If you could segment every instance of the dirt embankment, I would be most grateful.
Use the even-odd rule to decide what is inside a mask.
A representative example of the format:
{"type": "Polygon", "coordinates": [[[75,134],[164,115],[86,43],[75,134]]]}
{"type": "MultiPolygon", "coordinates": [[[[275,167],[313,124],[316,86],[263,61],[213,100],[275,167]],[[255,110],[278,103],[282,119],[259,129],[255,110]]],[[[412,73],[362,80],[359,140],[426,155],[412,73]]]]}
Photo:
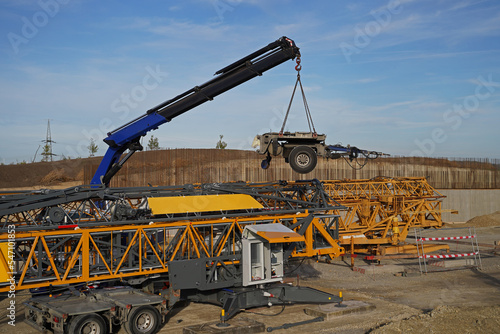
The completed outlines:
{"type": "Polygon", "coordinates": [[[45,187],[56,188],[54,187],[62,188],[72,186],[73,183],[82,184],[83,180],[83,174],[84,166],[90,163],[98,163],[101,158],[91,158],[89,159],[72,159],[50,162],[40,162],[27,164],[5,165],[0,166],[0,189],[10,189],[14,190],[33,189],[39,189],[45,187]]]}
{"type": "Polygon", "coordinates": [[[489,214],[475,217],[466,222],[463,226],[478,227],[500,226],[500,211],[496,211],[496,212],[489,214]]]}

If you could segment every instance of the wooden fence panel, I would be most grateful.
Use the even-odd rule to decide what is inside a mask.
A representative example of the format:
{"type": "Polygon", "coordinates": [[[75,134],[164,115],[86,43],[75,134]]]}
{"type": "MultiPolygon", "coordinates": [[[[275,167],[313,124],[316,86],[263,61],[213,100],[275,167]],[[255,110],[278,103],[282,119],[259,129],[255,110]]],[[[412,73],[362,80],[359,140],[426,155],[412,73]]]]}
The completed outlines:
{"type": "MultiPolygon", "coordinates": [[[[322,180],[339,179],[370,179],[378,176],[395,177],[426,177],[432,186],[439,189],[500,189],[500,160],[480,159],[413,158],[403,157],[380,158],[369,162],[361,169],[353,169],[348,161],[341,159],[335,160],[319,159],[316,169],[312,172],[304,175],[293,172],[289,165],[281,158],[277,157],[272,160],[270,168],[263,171],[260,166],[263,156],[251,151],[206,149],[169,149],[143,152],[136,153],[124,166],[111,182],[111,186],[116,187],[155,185],[179,185],[193,183],[203,183],[241,181],[258,182],[284,180],[318,179],[322,180]]],[[[98,165],[90,164],[84,167],[84,182],[89,183],[98,165]]]]}

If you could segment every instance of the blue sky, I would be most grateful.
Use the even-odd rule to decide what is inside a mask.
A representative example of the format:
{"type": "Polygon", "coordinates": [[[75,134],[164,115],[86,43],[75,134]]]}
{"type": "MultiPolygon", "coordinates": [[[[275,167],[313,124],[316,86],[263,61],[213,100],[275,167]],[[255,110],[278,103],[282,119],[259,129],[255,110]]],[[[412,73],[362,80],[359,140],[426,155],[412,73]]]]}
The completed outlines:
{"type": "MultiPolygon", "coordinates": [[[[100,156],[108,148],[102,141],[105,133],[146,112],[149,108],[210,79],[217,70],[285,35],[296,41],[302,52],[302,79],[317,131],[326,134],[328,144],[347,144],[397,155],[500,158],[500,1],[372,1],[200,0],[170,1],[0,0],[1,55],[0,60],[0,163],[31,161],[46,133],[46,123],[50,118],[54,153],[68,157],[87,156],[90,138],[97,140],[100,156]]],[[[251,149],[251,141],[256,134],[279,130],[296,79],[295,62],[289,61],[187,113],[149,134],[158,137],[161,147],[214,148],[221,133],[230,148],[251,149]]],[[[308,130],[302,103],[299,98],[294,102],[287,128],[290,132],[308,130]]]]}

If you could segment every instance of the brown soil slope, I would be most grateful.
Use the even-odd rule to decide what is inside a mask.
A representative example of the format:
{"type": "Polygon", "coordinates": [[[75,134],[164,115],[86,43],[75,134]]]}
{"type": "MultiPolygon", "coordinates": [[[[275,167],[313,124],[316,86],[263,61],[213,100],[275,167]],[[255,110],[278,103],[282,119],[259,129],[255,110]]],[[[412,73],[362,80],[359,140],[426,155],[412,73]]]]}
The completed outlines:
{"type": "Polygon", "coordinates": [[[88,159],[76,159],[48,162],[40,162],[27,164],[7,165],[0,166],[0,188],[11,188],[34,187],[50,186],[70,181],[76,181],[83,182],[83,172],[84,166],[90,163],[98,163],[101,158],[90,158],[88,159]]]}

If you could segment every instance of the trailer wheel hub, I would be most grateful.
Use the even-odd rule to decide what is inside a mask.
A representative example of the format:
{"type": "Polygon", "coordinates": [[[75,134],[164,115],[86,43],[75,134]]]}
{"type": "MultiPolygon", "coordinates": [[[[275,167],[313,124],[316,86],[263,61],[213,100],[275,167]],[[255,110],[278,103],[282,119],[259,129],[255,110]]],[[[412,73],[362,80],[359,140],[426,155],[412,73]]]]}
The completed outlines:
{"type": "Polygon", "coordinates": [[[308,154],[303,153],[298,155],[297,156],[296,161],[299,166],[304,167],[308,166],[310,162],[310,158],[308,154]]]}
{"type": "Polygon", "coordinates": [[[82,334],[100,334],[101,332],[101,328],[98,323],[97,323],[94,321],[89,321],[89,322],[85,324],[81,331],[82,334]]]}
{"type": "Polygon", "coordinates": [[[146,313],[141,314],[137,319],[137,324],[136,328],[141,332],[148,332],[154,325],[154,321],[151,314],[144,312],[146,313]]]}

